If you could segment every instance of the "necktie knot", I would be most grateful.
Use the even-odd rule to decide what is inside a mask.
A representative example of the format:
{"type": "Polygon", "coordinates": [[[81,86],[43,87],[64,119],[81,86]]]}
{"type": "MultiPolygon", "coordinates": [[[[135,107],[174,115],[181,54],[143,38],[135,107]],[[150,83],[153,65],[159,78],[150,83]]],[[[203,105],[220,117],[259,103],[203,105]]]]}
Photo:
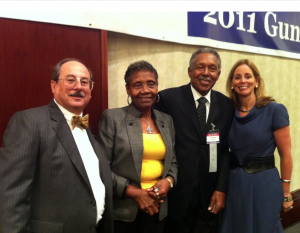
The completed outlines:
{"type": "Polygon", "coordinates": [[[198,99],[199,104],[205,104],[207,101],[208,100],[204,97],[202,97],[198,99]]]}
{"type": "Polygon", "coordinates": [[[87,128],[89,124],[88,123],[89,119],[89,115],[88,114],[83,117],[77,115],[73,116],[71,121],[72,127],[72,131],[76,126],[76,124],[79,128],[84,129],[86,129],[87,128]]]}

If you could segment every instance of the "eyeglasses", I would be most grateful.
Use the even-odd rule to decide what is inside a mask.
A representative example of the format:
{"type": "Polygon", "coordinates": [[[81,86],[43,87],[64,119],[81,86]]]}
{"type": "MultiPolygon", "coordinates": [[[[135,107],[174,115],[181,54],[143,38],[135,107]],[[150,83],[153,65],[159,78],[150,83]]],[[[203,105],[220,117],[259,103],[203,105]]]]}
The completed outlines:
{"type": "Polygon", "coordinates": [[[67,88],[73,88],[77,85],[78,81],[79,80],[82,87],[85,88],[89,87],[90,89],[91,90],[92,90],[95,82],[92,82],[94,81],[87,79],[89,78],[84,78],[68,77],[64,77],[66,78],[62,78],[58,80],[64,80],[64,83],[67,88]]]}

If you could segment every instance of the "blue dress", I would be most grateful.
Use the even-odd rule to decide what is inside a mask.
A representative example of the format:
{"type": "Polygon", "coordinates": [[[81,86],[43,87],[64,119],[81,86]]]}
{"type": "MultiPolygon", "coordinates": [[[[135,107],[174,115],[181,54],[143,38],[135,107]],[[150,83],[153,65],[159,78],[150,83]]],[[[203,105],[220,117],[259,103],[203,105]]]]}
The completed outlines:
{"type": "MultiPolygon", "coordinates": [[[[239,167],[230,171],[230,177],[229,186],[224,214],[224,220],[221,233],[276,233],[283,232],[279,216],[284,197],[282,185],[278,171],[276,167],[275,168],[251,174],[246,173],[242,168],[239,167]]],[[[276,146],[274,135],[274,131],[282,127],[289,125],[289,118],[287,110],[284,105],[272,102],[267,105],[259,109],[255,107],[244,117],[240,117],[237,109],[232,124],[229,134],[229,145],[233,153],[236,154],[240,162],[248,156],[255,157],[263,157],[270,156],[274,153],[276,146]]]]}

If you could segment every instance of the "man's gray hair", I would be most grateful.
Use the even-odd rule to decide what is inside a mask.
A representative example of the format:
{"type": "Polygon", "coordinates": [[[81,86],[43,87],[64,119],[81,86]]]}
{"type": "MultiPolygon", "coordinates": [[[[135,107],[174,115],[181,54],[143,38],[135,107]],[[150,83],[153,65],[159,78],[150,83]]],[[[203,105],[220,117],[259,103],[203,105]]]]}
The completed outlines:
{"type": "Polygon", "coordinates": [[[217,51],[213,49],[208,47],[204,47],[199,49],[193,53],[190,59],[190,61],[189,65],[190,69],[192,69],[195,61],[198,54],[205,53],[210,53],[216,56],[216,57],[218,61],[218,68],[221,72],[221,59],[217,51]]]}

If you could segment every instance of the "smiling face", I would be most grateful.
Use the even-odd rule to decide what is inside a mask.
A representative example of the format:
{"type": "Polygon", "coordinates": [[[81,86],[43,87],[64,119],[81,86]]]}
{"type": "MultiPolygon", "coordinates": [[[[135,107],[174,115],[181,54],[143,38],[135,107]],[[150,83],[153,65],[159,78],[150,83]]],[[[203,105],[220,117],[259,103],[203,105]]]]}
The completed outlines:
{"type": "Polygon", "coordinates": [[[65,63],[61,66],[60,71],[58,83],[52,79],[51,84],[52,92],[53,92],[55,100],[62,106],[69,111],[75,114],[79,115],[83,110],[86,106],[90,100],[91,96],[91,91],[89,86],[83,88],[78,80],[77,85],[69,86],[65,79],[69,77],[82,78],[88,78],[90,81],[90,73],[84,65],[79,62],[75,61],[70,61],[65,63]]]}
{"type": "Polygon", "coordinates": [[[140,71],[133,73],[130,78],[129,83],[126,87],[127,94],[131,96],[132,102],[139,110],[143,112],[145,111],[149,111],[154,103],[155,103],[157,97],[158,87],[157,80],[154,73],[153,73],[149,71],[140,71]]]}
{"type": "Polygon", "coordinates": [[[191,80],[191,85],[203,96],[205,96],[215,84],[218,79],[220,74],[220,70],[218,68],[218,62],[217,58],[214,54],[208,53],[201,53],[199,54],[198,54],[193,65],[193,66],[188,68],[188,73],[191,80]]]}
{"type": "Polygon", "coordinates": [[[251,96],[255,97],[255,92],[254,90],[256,85],[258,85],[257,79],[255,77],[250,67],[245,64],[239,66],[235,69],[231,83],[234,90],[238,95],[240,97],[244,97],[251,96]]]}

